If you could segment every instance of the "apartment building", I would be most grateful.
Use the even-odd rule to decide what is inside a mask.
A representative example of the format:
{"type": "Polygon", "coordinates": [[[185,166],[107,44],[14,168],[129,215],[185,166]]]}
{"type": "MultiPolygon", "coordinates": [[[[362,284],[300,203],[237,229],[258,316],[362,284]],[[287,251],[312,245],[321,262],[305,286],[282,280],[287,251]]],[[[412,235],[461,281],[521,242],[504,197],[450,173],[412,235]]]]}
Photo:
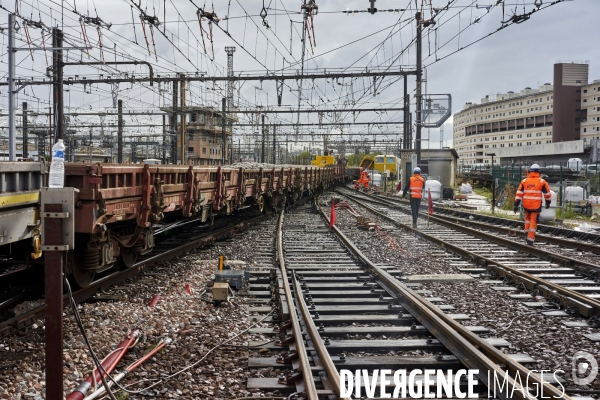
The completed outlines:
{"type": "Polygon", "coordinates": [[[536,88],[528,87],[520,91],[486,96],[479,104],[467,103],[460,112],[454,114],[454,147],[459,155],[461,164],[491,164],[490,153],[507,156],[524,153],[522,147],[527,147],[529,152],[540,154],[544,152],[552,154],[554,150],[550,144],[583,140],[583,147],[593,139],[600,137],[600,80],[588,85],[588,65],[583,63],[559,63],[554,65],[554,84],[546,83],[536,88]]]}
{"type": "MultiPolygon", "coordinates": [[[[221,165],[223,147],[222,128],[222,112],[210,107],[188,106],[183,110],[184,121],[186,134],[186,164],[203,165],[221,165]]],[[[238,121],[236,117],[228,115],[226,118],[225,133],[226,141],[225,146],[225,164],[229,163],[229,154],[232,124],[238,121]]],[[[178,113],[178,133],[180,128],[182,112],[178,113]]],[[[173,110],[168,107],[160,109],[170,114],[173,110]]],[[[169,124],[171,124],[171,118],[169,115],[169,124]]]]}

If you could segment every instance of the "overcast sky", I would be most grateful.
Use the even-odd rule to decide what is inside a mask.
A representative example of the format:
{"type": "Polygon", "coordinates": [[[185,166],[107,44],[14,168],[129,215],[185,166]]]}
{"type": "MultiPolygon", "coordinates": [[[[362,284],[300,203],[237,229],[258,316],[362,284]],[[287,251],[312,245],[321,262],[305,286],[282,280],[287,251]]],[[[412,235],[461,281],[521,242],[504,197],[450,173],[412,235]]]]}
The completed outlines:
{"type": "MultiPolygon", "coordinates": [[[[263,0],[214,0],[214,13],[223,20],[213,28],[212,46],[209,34],[204,35],[206,56],[194,5],[188,0],[142,0],[140,5],[147,15],[157,17],[162,23],[153,31],[145,24],[146,41],[138,10],[125,0],[17,0],[19,15],[52,26],[63,26],[70,45],[84,45],[78,14],[95,16],[112,25],[110,29],[103,25],[101,31],[102,53],[94,24],[85,25],[91,47],[89,58],[77,51],[69,51],[69,60],[143,60],[153,63],[157,75],[185,72],[193,76],[197,72],[220,76],[227,72],[224,46],[237,46],[233,65],[236,73],[271,74],[285,67],[284,74],[300,70],[302,21],[298,0],[264,0],[269,29],[265,28],[259,15],[263,6],[263,0]],[[165,29],[168,40],[158,31],[165,29]]],[[[590,80],[600,79],[600,54],[596,42],[600,35],[600,0],[566,1],[544,9],[551,2],[542,0],[542,9],[522,24],[514,24],[467,48],[451,54],[496,30],[515,13],[521,15],[534,9],[533,0],[505,0],[504,13],[501,5],[490,9],[477,8],[496,1],[456,0],[435,16],[436,25],[424,31],[423,53],[428,93],[451,93],[454,112],[460,111],[465,102],[479,102],[485,95],[519,90],[552,81],[553,65],[558,60],[590,61],[590,80]]],[[[368,0],[318,0],[319,13],[313,17],[315,49],[307,43],[305,66],[309,71],[343,69],[352,70],[414,68],[416,47],[410,45],[415,35],[415,0],[378,0],[375,6],[381,10],[400,8],[408,11],[346,14],[341,11],[368,9],[368,0]]],[[[403,80],[393,77],[375,82],[375,96],[371,77],[328,82],[321,80],[303,82],[302,108],[349,108],[402,107],[403,80]]],[[[118,97],[124,101],[126,110],[155,110],[171,101],[170,87],[122,84],[118,88],[118,97]]],[[[100,111],[112,108],[111,87],[104,84],[90,88],[74,87],[64,96],[70,111],[100,111]]],[[[242,109],[260,105],[278,108],[275,82],[248,82],[236,86],[236,101],[242,109]]],[[[346,140],[381,140],[397,140],[401,126],[362,125],[346,129],[346,140]]],[[[224,85],[192,83],[187,94],[188,104],[218,106],[224,94],[224,85]]],[[[349,114],[325,115],[322,122],[361,122],[402,121],[401,112],[377,113],[349,114]]],[[[42,78],[46,67],[44,52],[36,52],[33,62],[27,52],[19,52],[17,75],[42,78]]],[[[19,92],[19,102],[28,101],[30,109],[48,107],[49,91],[39,86],[19,92]]],[[[298,82],[287,79],[283,95],[283,107],[289,109],[298,107],[298,82]]],[[[103,72],[88,67],[67,67],[64,76],[108,74],[116,76],[118,71],[105,67],[103,72]]],[[[300,129],[299,140],[321,140],[320,135],[331,130],[317,127],[300,129]]],[[[125,124],[144,125],[159,123],[158,117],[130,117],[125,124]]],[[[7,72],[6,33],[4,29],[2,36],[1,76],[7,72]]],[[[122,66],[119,71],[140,76],[146,73],[146,67],[122,66]]],[[[19,19],[21,28],[17,33],[17,46],[26,46],[23,20],[19,19]]],[[[39,29],[28,28],[34,45],[42,45],[39,29]]],[[[132,127],[130,133],[161,132],[162,128],[132,127]]],[[[296,122],[296,115],[280,114],[274,122],[296,122]]],[[[97,117],[78,118],[73,121],[80,124],[100,122],[97,117]]],[[[195,1],[196,5],[212,13],[213,2],[195,1]]],[[[300,122],[318,122],[318,115],[302,115],[300,122]]],[[[236,132],[251,139],[254,128],[244,128],[236,132]]],[[[1,87],[2,109],[6,113],[6,87],[1,87]]],[[[448,0],[432,0],[432,8],[446,6],[448,0]]],[[[431,139],[431,147],[438,146],[439,136],[435,130],[431,139]]],[[[414,77],[409,77],[409,91],[414,97],[414,77]]],[[[451,138],[451,126],[445,128],[446,145],[451,138]]],[[[426,19],[433,17],[429,6],[423,11],[426,19]]],[[[4,2],[4,7],[14,11],[14,2],[4,2]]],[[[0,10],[0,21],[7,21],[7,12],[0,10]]],[[[292,134],[292,140],[296,139],[294,128],[280,130],[292,134]]],[[[202,24],[208,33],[210,24],[205,20],[202,24]]],[[[34,123],[43,124],[45,120],[40,116],[34,123]]],[[[107,117],[103,122],[109,124],[113,120],[107,117]]]]}

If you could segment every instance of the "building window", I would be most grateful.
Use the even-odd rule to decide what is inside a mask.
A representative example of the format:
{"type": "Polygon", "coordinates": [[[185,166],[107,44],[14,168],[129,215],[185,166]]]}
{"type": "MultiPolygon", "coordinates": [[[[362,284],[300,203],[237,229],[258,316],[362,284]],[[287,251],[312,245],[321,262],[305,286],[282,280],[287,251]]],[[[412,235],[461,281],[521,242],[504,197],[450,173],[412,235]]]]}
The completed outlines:
{"type": "Polygon", "coordinates": [[[586,128],[584,128],[584,134],[586,132],[586,128]]]}
{"type": "Polygon", "coordinates": [[[202,154],[206,154],[206,148],[202,148],[202,154]]]}
{"type": "Polygon", "coordinates": [[[587,89],[584,89],[583,93],[587,93],[587,89]]]}
{"type": "Polygon", "coordinates": [[[188,147],[188,152],[192,152],[193,153],[194,152],[194,148],[192,147],[188,147]]]}

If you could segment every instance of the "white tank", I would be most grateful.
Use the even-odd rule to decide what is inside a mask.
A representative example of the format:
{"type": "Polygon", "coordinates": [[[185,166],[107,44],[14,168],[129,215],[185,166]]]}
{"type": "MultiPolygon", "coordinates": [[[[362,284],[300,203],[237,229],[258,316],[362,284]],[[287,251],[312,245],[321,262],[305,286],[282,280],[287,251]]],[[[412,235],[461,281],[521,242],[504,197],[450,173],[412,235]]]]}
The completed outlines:
{"type": "Polygon", "coordinates": [[[546,201],[542,202],[542,210],[539,217],[540,221],[554,221],[555,219],[556,214],[557,198],[557,193],[553,191],[551,191],[551,205],[549,209],[545,209],[545,202],[546,201]]]}
{"type": "Polygon", "coordinates": [[[574,171],[581,171],[582,167],[583,167],[583,163],[582,159],[578,158],[570,158],[568,161],[568,168],[574,171]]]}
{"type": "Polygon", "coordinates": [[[578,202],[582,200],[585,200],[584,194],[584,190],[582,187],[574,186],[570,186],[572,187],[567,187],[565,190],[565,201],[578,202]]]}
{"type": "Polygon", "coordinates": [[[377,173],[373,173],[372,176],[371,184],[374,186],[379,187],[381,186],[382,177],[381,174],[377,173]]]}
{"type": "Polygon", "coordinates": [[[442,196],[442,185],[439,181],[435,180],[427,180],[425,183],[425,189],[423,195],[423,199],[427,200],[428,198],[428,189],[429,189],[431,193],[431,197],[433,201],[437,201],[441,200],[442,196]]]}

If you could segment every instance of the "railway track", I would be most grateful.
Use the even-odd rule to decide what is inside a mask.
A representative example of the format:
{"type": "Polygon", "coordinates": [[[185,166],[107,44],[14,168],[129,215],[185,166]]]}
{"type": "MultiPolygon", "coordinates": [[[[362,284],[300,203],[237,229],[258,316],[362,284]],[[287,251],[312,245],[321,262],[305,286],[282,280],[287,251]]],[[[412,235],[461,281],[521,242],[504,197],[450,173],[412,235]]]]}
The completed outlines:
{"type": "MultiPolygon", "coordinates": [[[[162,241],[156,245],[152,252],[139,258],[131,268],[114,272],[95,280],[88,287],[77,290],[73,294],[75,301],[79,303],[87,300],[111,286],[120,283],[129,278],[144,272],[158,263],[163,262],[196,248],[212,242],[260,221],[268,216],[266,214],[258,216],[247,216],[225,226],[218,226],[199,232],[197,226],[179,226],[179,235],[174,235],[162,241]]],[[[40,305],[22,314],[7,319],[0,322],[0,339],[9,336],[22,329],[27,327],[44,318],[45,307],[40,305]]],[[[25,299],[26,293],[20,293],[1,304],[4,308],[11,307],[21,298],[25,299]]],[[[68,304],[67,295],[63,298],[64,304],[68,304]]],[[[27,292],[28,297],[32,295],[27,292]]]]}
{"type": "Polygon", "coordinates": [[[561,306],[563,310],[547,312],[555,315],[578,314],[588,318],[589,326],[598,326],[600,310],[600,285],[597,279],[600,269],[598,264],[556,253],[545,251],[543,247],[531,247],[522,242],[500,235],[492,229],[468,226],[466,222],[444,217],[429,216],[429,227],[423,229],[424,219],[419,220],[422,229],[412,230],[411,224],[410,209],[395,202],[362,194],[357,194],[344,189],[338,192],[376,215],[433,243],[460,256],[454,260],[453,264],[459,271],[472,274],[497,277],[504,280],[505,284],[496,289],[511,292],[519,290],[525,293],[511,294],[514,298],[525,300],[527,306],[540,307],[543,303],[526,302],[538,294],[547,298],[555,304],[561,306]]]}
{"type": "MultiPolygon", "coordinates": [[[[547,225],[538,223],[536,238],[551,246],[544,246],[545,250],[554,252],[557,250],[552,246],[559,246],[561,252],[574,252],[578,251],[591,253],[593,258],[600,262],[600,247],[600,233],[579,231],[562,227],[547,225]]],[[[450,220],[461,221],[461,223],[503,234],[512,234],[515,232],[522,232],[523,225],[522,221],[518,221],[497,216],[492,216],[473,213],[446,207],[436,207],[435,210],[437,218],[447,218],[450,220]]],[[[408,205],[407,201],[394,197],[379,195],[375,195],[376,198],[404,206],[408,205]]],[[[426,205],[423,205],[421,209],[426,210],[426,205]]]]}
{"type": "MultiPolygon", "coordinates": [[[[452,307],[444,304],[444,299],[430,297],[430,292],[403,283],[394,277],[403,273],[394,267],[373,264],[338,228],[329,229],[323,211],[306,205],[294,211],[280,216],[277,233],[277,268],[271,271],[272,296],[278,306],[277,316],[265,321],[272,322],[274,327],[253,329],[252,333],[275,337],[277,342],[261,343],[251,342],[250,347],[279,352],[278,357],[250,357],[247,364],[251,368],[272,368],[283,370],[279,378],[248,378],[248,389],[268,392],[279,391],[293,398],[315,399],[328,396],[339,397],[341,382],[339,370],[367,370],[372,375],[376,369],[400,370],[429,369],[455,371],[466,368],[479,370],[477,391],[484,393],[496,384],[488,380],[488,372],[502,374],[509,371],[510,383],[519,386],[514,380],[515,375],[525,376],[531,372],[523,364],[535,362],[524,354],[505,354],[501,349],[511,345],[506,340],[488,337],[489,331],[484,327],[461,324],[469,319],[468,315],[452,314],[452,307]]],[[[264,279],[254,281],[259,287],[251,288],[249,294],[264,296],[264,279]]],[[[543,389],[559,398],[566,398],[561,391],[545,382],[543,389]]],[[[455,389],[465,389],[467,381],[459,383],[455,389]]],[[[393,388],[390,383],[385,389],[390,394],[393,388]]],[[[537,374],[530,377],[542,384],[537,374]]]]}

